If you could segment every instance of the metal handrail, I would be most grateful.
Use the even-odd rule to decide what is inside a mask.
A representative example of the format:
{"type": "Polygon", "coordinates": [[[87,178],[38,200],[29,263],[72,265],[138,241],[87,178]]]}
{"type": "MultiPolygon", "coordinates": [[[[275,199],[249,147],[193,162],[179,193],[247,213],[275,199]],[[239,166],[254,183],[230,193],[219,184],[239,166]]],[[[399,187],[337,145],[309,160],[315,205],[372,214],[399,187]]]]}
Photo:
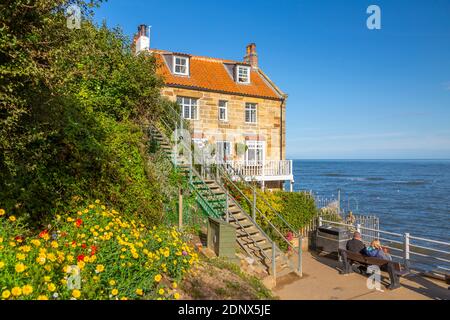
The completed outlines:
{"type": "Polygon", "coordinates": [[[450,246],[450,243],[448,243],[436,240],[428,239],[419,237],[411,236],[410,237],[411,239],[423,241],[428,242],[444,245],[450,246]]]}
{"type": "MultiPolygon", "coordinates": [[[[241,211],[245,213],[250,220],[253,221],[254,224],[258,229],[272,244],[277,250],[281,251],[273,239],[266,234],[266,233],[252,217],[247,213],[245,211],[238,203],[238,201],[234,199],[235,202],[241,210],[241,211]]],[[[295,248],[290,241],[285,238],[284,236],[261,211],[256,207],[255,210],[258,211],[259,215],[263,217],[266,222],[272,227],[272,229],[276,231],[281,237],[294,251],[299,248],[295,248]]],[[[232,180],[229,176],[228,174],[224,174],[224,176],[238,191],[249,203],[251,201],[250,200],[242,191],[232,180]]],[[[287,260],[289,264],[290,264],[290,260],[287,260]]],[[[299,241],[299,245],[300,247],[300,243],[299,241]]],[[[269,260],[273,260],[271,259],[269,258],[269,260]]]]}
{"type": "MultiPolygon", "coordinates": [[[[450,261],[442,256],[432,255],[434,251],[437,255],[438,254],[450,255],[450,252],[444,250],[432,248],[425,246],[417,245],[410,242],[411,239],[427,242],[434,243],[441,245],[450,245],[450,243],[419,237],[412,236],[408,233],[402,234],[368,228],[361,226],[358,227],[362,230],[369,230],[392,235],[403,238],[404,242],[383,238],[378,238],[385,241],[389,243],[400,244],[400,247],[393,247],[388,245],[384,246],[395,251],[399,251],[403,253],[403,257],[391,254],[391,256],[397,258],[404,259],[405,263],[409,264],[410,259],[409,255],[413,255],[428,258],[447,263],[450,263],[450,261]],[[428,254],[417,251],[417,249],[421,249],[429,251],[433,251],[429,254],[428,254]]],[[[345,226],[354,228],[354,225],[342,223],[326,220],[321,219],[321,223],[326,223],[345,226]]],[[[434,265],[434,267],[443,268],[438,266],[434,265]]]]}
{"type": "Polygon", "coordinates": [[[299,233],[279,214],[265,198],[265,197],[261,195],[257,189],[251,184],[247,182],[245,178],[232,167],[226,167],[225,169],[223,164],[221,164],[221,168],[223,169],[228,173],[226,169],[231,169],[233,172],[233,174],[239,177],[240,181],[250,188],[251,191],[255,192],[258,197],[259,194],[259,197],[274,214],[284,222],[288,229],[290,229],[293,234],[298,237],[299,237],[299,233]]]}
{"type": "MultiPolygon", "coordinates": [[[[247,236],[259,250],[259,252],[263,255],[265,259],[271,260],[272,259],[268,257],[262,248],[258,244],[258,243],[248,232],[239,221],[238,219],[233,218],[235,222],[239,225],[240,229],[244,231],[247,236]]],[[[250,217],[248,216],[235,199],[232,198],[234,203],[241,211],[244,215],[246,215],[249,220],[252,221],[250,217]]],[[[262,230],[261,231],[259,227],[256,223],[255,225],[258,230],[264,234],[262,230]]],[[[241,246],[242,247],[248,252],[244,245],[240,244],[241,246]]],[[[267,237],[269,240],[270,242],[271,240],[271,239],[267,237]]]]}

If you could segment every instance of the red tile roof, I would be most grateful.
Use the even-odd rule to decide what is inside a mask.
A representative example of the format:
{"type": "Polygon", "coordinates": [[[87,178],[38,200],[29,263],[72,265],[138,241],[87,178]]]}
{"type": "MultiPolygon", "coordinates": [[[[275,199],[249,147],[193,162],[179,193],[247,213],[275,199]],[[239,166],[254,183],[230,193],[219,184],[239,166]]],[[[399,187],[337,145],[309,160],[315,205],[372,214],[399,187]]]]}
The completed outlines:
{"type": "Polygon", "coordinates": [[[158,64],[157,73],[162,76],[167,86],[172,86],[188,88],[200,90],[205,90],[256,97],[281,100],[282,96],[264,77],[258,70],[251,70],[251,76],[250,74],[251,84],[239,84],[234,80],[225,66],[225,64],[243,64],[242,62],[197,56],[190,55],[190,76],[179,76],[172,73],[164,59],[163,55],[167,55],[178,54],[160,50],[152,50],[158,64]]]}

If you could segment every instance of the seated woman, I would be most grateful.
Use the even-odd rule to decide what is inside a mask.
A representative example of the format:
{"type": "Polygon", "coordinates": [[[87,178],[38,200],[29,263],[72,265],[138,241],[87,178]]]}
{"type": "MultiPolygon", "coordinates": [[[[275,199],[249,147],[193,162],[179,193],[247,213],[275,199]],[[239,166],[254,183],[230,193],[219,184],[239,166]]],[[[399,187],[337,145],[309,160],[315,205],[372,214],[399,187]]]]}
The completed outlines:
{"type": "Polygon", "coordinates": [[[370,245],[365,250],[365,255],[382,259],[392,261],[392,256],[388,253],[387,248],[383,248],[379,240],[373,240],[370,245]]]}

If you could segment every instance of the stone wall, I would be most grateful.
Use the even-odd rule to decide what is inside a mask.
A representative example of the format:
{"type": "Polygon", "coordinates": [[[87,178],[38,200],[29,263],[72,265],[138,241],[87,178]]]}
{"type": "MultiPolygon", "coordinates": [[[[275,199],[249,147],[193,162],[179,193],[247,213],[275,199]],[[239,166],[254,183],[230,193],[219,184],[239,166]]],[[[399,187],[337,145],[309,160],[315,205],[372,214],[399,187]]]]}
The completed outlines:
{"type": "Polygon", "coordinates": [[[191,125],[194,132],[194,138],[201,138],[206,139],[211,143],[215,143],[215,141],[230,141],[232,144],[232,160],[243,160],[243,157],[238,157],[236,153],[236,143],[245,143],[245,140],[254,140],[265,141],[265,156],[266,160],[285,160],[285,106],[282,101],[211,92],[169,87],[162,88],[162,94],[167,97],[172,101],[176,101],[177,96],[189,97],[198,99],[198,120],[191,120],[191,125]],[[245,103],[257,103],[257,124],[250,124],[245,122],[245,103]],[[224,100],[228,102],[228,121],[219,121],[219,100],[224,100]]]}

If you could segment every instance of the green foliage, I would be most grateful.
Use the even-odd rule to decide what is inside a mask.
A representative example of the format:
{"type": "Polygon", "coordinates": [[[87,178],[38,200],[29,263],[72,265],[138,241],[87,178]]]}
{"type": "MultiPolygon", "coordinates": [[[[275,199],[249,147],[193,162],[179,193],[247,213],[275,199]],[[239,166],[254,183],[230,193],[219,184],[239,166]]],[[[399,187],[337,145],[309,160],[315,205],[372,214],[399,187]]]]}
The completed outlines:
{"type": "MultiPolygon", "coordinates": [[[[317,208],[314,199],[308,194],[303,192],[269,191],[263,192],[257,188],[258,195],[256,205],[257,209],[256,220],[264,229],[269,235],[276,236],[269,225],[269,221],[281,231],[285,234],[290,231],[285,222],[277,216],[274,211],[278,212],[285,221],[295,230],[299,230],[312,220],[317,212],[317,208]]],[[[240,182],[224,184],[230,193],[247,213],[252,214],[253,192],[248,185],[240,182]]]]}
{"type": "Polygon", "coordinates": [[[299,230],[310,222],[316,214],[317,210],[314,199],[308,194],[304,192],[291,192],[279,191],[274,194],[279,199],[278,201],[282,203],[282,206],[280,212],[283,217],[295,230],[299,230]]]}
{"type": "Polygon", "coordinates": [[[134,212],[154,223],[160,220],[162,204],[165,200],[160,191],[160,184],[155,177],[155,169],[148,164],[145,133],[142,129],[150,117],[157,117],[162,114],[164,104],[159,93],[162,81],[155,75],[155,61],[149,56],[134,57],[130,49],[130,41],[117,29],[111,30],[104,26],[95,26],[90,19],[91,8],[97,6],[101,1],[62,0],[50,1],[11,0],[1,4],[0,45],[0,149],[0,202],[8,210],[19,216],[29,216],[32,222],[43,223],[50,218],[47,214],[52,210],[65,210],[73,197],[98,198],[111,203],[122,212],[134,212]],[[79,4],[84,15],[80,30],[67,29],[64,10],[69,4],[79,4]]]}

